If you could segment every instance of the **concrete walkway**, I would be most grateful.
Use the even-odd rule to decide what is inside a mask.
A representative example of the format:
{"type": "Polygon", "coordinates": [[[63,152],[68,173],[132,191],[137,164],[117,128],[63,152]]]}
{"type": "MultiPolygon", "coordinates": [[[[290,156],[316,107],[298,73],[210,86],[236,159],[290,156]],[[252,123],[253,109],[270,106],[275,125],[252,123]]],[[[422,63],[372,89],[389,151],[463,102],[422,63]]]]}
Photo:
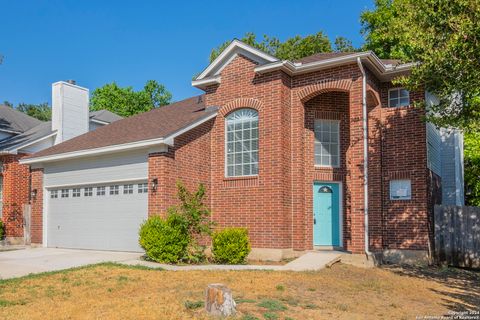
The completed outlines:
{"type": "Polygon", "coordinates": [[[6,251],[0,252],[0,279],[4,279],[24,276],[32,273],[36,273],[60,270],[105,262],[118,262],[136,260],[141,257],[142,253],[118,252],[66,249],[48,248],[27,248],[22,250],[6,251]]]}
{"type": "Polygon", "coordinates": [[[300,257],[284,265],[197,265],[179,266],[157,263],[137,259],[135,260],[123,261],[119,263],[130,265],[143,266],[153,268],[160,268],[171,271],[205,270],[261,270],[284,271],[316,271],[325,268],[327,264],[336,260],[340,259],[343,253],[338,251],[311,251],[313,252],[308,252],[300,257]]]}
{"type": "Polygon", "coordinates": [[[322,269],[329,263],[341,257],[343,253],[334,251],[317,251],[309,252],[299,258],[284,265],[203,265],[177,266],[146,261],[141,259],[141,253],[65,249],[49,248],[26,248],[21,250],[7,251],[0,252],[0,279],[5,279],[23,276],[34,273],[62,270],[77,267],[104,262],[115,262],[127,265],[137,265],[174,271],[191,270],[261,270],[284,271],[314,271],[322,269]]]}

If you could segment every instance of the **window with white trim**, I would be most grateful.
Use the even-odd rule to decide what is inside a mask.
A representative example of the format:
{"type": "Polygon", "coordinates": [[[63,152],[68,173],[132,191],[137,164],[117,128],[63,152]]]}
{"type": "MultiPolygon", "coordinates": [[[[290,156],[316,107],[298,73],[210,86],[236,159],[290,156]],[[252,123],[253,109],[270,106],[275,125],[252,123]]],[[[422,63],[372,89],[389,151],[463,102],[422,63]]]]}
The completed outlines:
{"type": "Polygon", "coordinates": [[[84,190],[84,195],[85,197],[89,197],[93,196],[93,187],[85,187],[84,190]]]}
{"type": "Polygon", "coordinates": [[[141,183],[139,184],[138,185],[138,193],[148,193],[148,183],[141,183]]]}
{"type": "Polygon", "coordinates": [[[133,194],[133,184],[126,184],[128,185],[124,185],[123,190],[123,194],[133,194]]]}
{"type": "Polygon", "coordinates": [[[245,108],[234,111],[226,117],[225,125],[226,137],[225,141],[226,145],[225,175],[229,177],[258,175],[258,146],[259,142],[258,125],[258,112],[253,109],[245,108]]]}
{"type": "Polygon", "coordinates": [[[69,196],[69,189],[62,189],[61,192],[61,198],[68,198],[69,196]]]}
{"type": "Polygon", "coordinates": [[[333,167],[339,167],[340,163],[340,121],[334,120],[316,119],[314,123],[314,133],[315,137],[314,148],[315,166],[333,167]]]}
{"type": "Polygon", "coordinates": [[[112,195],[119,195],[119,185],[113,185],[109,187],[109,194],[112,195]]]}
{"type": "Polygon", "coordinates": [[[410,200],[412,195],[411,186],[411,180],[407,179],[403,179],[399,180],[391,180],[390,183],[390,199],[393,200],[410,200]]]}
{"type": "Polygon", "coordinates": [[[407,89],[403,88],[393,88],[388,91],[388,103],[389,107],[399,107],[408,106],[410,105],[410,101],[409,92],[407,89]]]}
{"type": "Polygon", "coordinates": [[[105,196],[106,192],[106,187],[104,186],[101,186],[97,187],[96,195],[99,196],[105,196]]]}
{"type": "Polygon", "coordinates": [[[72,191],[72,197],[80,197],[81,195],[81,189],[79,188],[73,188],[72,191]]]}
{"type": "Polygon", "coordinates": [[[58,198],[58,190],[51,190],[50,193],[50,198],[54,199],[58,198]]]}

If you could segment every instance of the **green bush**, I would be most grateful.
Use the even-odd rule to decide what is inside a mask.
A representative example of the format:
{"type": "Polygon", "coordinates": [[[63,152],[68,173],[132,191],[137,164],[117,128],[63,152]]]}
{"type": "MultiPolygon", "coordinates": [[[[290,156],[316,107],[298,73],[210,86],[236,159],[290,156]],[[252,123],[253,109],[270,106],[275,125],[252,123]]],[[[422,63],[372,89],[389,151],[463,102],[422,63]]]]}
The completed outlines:
{"type": "Polygon", "coordinates": [[[243,228],[228,228],[214,233],[212,239],[213,244],[212,249],[213,256],[216,262],[230,264],[240,264],[245,263],[247,257],[251,250],[247,229],[243,228]]]}
{"type": "Polygon", "coordinates": [[[1,241],[4,237],[4,233],[5,234],[3,222],[0,220],[0,239],[1,241]]]}
{"type": "Polygon", "coordinates": [[[148,257],[154,261],[166,263],[176,263],[182,260],[186,255],[188,246],[190,241],[188,235],[186,221],[181,217],[171,213],[166,219],[156,216],[151,217],[142,224],[139,233],[139,244],[145,251],[148,257]]]}

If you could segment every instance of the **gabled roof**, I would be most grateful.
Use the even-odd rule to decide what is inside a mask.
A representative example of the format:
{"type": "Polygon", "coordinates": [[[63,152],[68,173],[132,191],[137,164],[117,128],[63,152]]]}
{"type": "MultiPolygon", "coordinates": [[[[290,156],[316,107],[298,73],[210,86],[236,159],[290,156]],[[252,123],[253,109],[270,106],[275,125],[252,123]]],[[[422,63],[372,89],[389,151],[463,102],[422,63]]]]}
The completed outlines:
{"type": "Polygon", "coordinates": [[[26,131],[42,123],[41,121],[25,114],[25,113],[18,111],[11,107],[3,105],[0,105],[0,131],[10,132],[18,134],[26,131]]]}
{"type": "Polygon", "coordinates": [[[90,121],[93,121],[107,124],[110,123],[123,119],[124,118],[114,113],[104,109],[104,110],[95,111],[91,111],[90,114],[90,121]]]}
{"type": "Polygon", "coordinates": [[[14,152],[19,149],[23,148],[47,138],[56,134],[56,131],[52,131],[51,121],[46,122],[42,122],[38,125],[20,134],[4,140],[0,141],[0,153],[3,152],[5,153],[14,152]]]}
{"type": "Polygon", "coordinates": [[[204,96],[196,96],[134,116],[120,120],[69,140],[34,154],[29,157],[22,159],[21,163],[31,163],[53,161],[59,159],[66,159],[80,156],[121,150],[125,150],[148,146],[158,145],[173,144],[174,137],[216,116],[217,108],[205,108],[204,96]]]}
{"type": "MultiPolygon", "coordinates": [[[[18,150],[30,145],[36,143],[56,134],[52,129],[51,121],[43,122],[18,111],[12,110],[35,120],[31,122],[38,124],[23,132],[14,132],[15,135],[0,141],[0,153],[16,153],[18,150]]],[[[90,112],[90,121],[98,122],[105,125],[123,118],[107,110],[96,111],[90,112]]],[[[0,123],[4,120],[0,117],[0,123]]]]}
{"type": "Polygon", "coordinates": [[[239,54],[247,57],[257,62],[258,64],[254,71],[260,74],[277,70],[281,70],[292,76],[304,73],[316,71],[331,67],[354,63],[359,59],[363,63],[382,81],[390,81],[395,77],[409,72],[414,64],[410,63],[402,64],[397,60],[384,60],[380,59],[371,51],[362,52],[320,53],[294,61],[286,60],[281,60],[235,39],[197,78],[192,81],[191,85],[204,90],[207,86],[221,83],[221,78],[220,74],[224,67],[234,59],[239,54]]]}

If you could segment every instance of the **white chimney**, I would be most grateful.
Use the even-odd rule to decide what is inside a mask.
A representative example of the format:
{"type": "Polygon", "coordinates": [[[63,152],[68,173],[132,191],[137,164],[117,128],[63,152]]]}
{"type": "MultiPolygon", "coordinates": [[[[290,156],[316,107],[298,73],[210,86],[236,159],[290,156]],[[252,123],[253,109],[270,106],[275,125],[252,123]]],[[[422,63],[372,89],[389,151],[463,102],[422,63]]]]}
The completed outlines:
{"type": "Polygon", "coordinates": [[[76,85],[74,80],[69,80],[68,82],[60,81],[52,84],[52,129],[57,131],[55,142],[57,144],[85,133],[89,131],[89,90],[85,88],[76,85]]]}

